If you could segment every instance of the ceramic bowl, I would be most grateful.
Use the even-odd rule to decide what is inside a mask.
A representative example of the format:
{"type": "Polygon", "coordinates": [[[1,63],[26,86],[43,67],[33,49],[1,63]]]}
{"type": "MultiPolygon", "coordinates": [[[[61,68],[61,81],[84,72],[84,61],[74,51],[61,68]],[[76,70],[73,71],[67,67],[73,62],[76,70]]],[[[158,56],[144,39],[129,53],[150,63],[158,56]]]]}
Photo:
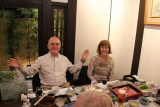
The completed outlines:
{"type": "Polygon", "coordinates": [[[146,105],[145,106],[150,104],[151,101],[147,98],[142,96],[140,98],[139,96],[139,101],[142,105],[146,105]]]}
{"type": "Polygon", "coordinates": [[[50,96],[46,96],[39,102],[39,106],[42,107],[52,107],[55,103],[55,98],[54,98],[50,96]]]}
{"type": "Polygon", "coordinates": [[[129,103],[129,107],[139,107],[139,103],[137,101],[133,100],[129,100],[128,103],[129,103]]]}
{"type": "Polygon", "coordinates": [[[77,87],[75,88],[74,89],[75,93],[78,94],[81,92],[81,88],[83,87],[77,87]]]}
{"type": "Polygon", "coordinates": [[[60,87],[58,86],[53,86],[52,89],[53,93],[55,94],[59,91],[60,87]]]}
{"type": "Polygon", "coordinates": [[[75,94],[74,90],[71,90],[69,89],[65,92],[67,96],[68,95],[70,97],[74,96],[75,94]]]}
{"type": "Polygon", "coordinates": [[[53,91],[49,91],[48,93],[48,97],[49,96],[55,97],[54,96],[56,93],[53,91]]]}

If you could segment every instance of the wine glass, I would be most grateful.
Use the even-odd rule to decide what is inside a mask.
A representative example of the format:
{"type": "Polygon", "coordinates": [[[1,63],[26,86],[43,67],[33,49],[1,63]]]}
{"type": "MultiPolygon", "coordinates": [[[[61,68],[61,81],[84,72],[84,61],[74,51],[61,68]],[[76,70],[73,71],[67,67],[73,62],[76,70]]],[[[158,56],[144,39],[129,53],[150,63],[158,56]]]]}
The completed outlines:
{"type": "Polygon", "coordinates": [[[104,85],[106,85],[107,81],[107,79],[106,78],[102,78],[101,81],[103,84],[104,85]]]}
{"type": "Polygon", "coordinates": [[[107,82],[107,80],[105,79],[102,80],[103,85],[105,85],[107,82]]]}
{"type": "Polygon", "coordinates": [[[107,88],[106,83],[107,83],[107,79],[106,78],[102,78],[101,81],[103,85],[103,89],[105,90],[107,88]]]}

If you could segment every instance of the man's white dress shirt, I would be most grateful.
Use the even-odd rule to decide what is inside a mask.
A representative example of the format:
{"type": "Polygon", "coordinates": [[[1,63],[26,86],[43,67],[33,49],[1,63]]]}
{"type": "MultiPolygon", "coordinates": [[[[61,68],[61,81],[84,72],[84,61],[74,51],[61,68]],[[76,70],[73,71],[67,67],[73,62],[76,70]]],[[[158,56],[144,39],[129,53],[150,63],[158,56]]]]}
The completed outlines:
{"type": "Polygon", "coordinates": [[[80,70],[83,64],[81,61],[78,63],[74,65],[68,60],[68,58],[60,54],[59,53],[57,57],[53,57],[51,53],[49,52],[50,53],[46,54],[43,56],[38,57],[38,58],[31,67],[23,67],[19,69],[24,75],[30,75],[28,76],[34,75],[38,72],[39,72],[40,82],[43,85],[55,85],[60,86],[67,82],[66,77],[66,72],[67,70],[71,72],[69,73],[73,73],[72,74],[80,70]]]}

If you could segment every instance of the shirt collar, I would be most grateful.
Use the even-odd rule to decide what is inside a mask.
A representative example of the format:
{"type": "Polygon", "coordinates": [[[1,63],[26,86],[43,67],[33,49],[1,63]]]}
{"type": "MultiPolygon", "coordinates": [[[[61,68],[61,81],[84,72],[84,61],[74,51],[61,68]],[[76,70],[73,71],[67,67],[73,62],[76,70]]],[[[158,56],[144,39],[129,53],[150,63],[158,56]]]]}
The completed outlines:
{"type": "MultiPolygon", "coordinates": [[[[48,54],[50,57],[54,57],[53,56],[49,51],[48,54]]],[[[59,55],[59,52],[58,55],[56,56],[58,59],[59,55]]]]}

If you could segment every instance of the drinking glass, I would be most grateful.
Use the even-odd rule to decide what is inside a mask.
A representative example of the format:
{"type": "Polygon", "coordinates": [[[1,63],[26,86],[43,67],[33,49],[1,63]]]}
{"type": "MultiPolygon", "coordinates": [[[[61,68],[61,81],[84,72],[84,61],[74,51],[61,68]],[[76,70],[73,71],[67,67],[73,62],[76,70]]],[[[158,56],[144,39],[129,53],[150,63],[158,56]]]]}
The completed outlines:
{"type": "Polygon", "coordinates": [[[33,89],[28,89],[28,94],[33,94],[33,89]]]}
{"type": "Polygon", "coordinates": [[[123,107],[124,101],[125,103],[126,91],[122,89],[121,89],[119,89],[118,92],[118,107],[123,107]]]}
{"type": "Polygon", "coordinates": [[[37,92],[38,97],[42,95],[43,92],[41,88],[37,87],[36,90],[36,94],[37,92]]]}
{"type": "Polygon", "coordinates": [[[101,81],[103,85],[103,89],[106,90],[107,88],[107,84],[106,86],[107,80],[106,78],[102,78],[101,81]]]}
{"type": "Polygon", "coordinates": [[[107,82],[107,79],[106,78],[102,78],[102,80],[101,80],[104,86],[107,82]]]}

